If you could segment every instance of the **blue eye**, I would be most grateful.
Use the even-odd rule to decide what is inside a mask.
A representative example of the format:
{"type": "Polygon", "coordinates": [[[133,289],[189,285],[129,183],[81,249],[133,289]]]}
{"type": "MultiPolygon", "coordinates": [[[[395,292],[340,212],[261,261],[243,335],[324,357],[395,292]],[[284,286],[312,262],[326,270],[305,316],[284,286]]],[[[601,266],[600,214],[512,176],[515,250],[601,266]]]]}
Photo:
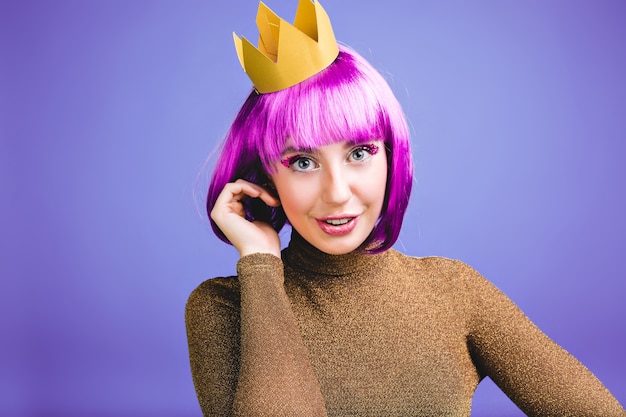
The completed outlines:
{"type": "Polygon", "coordinates": [[[351,154],[352,159],[356,161],[359,161],[364,159],[367,157],[367,153],[365,149],[361,148],[356,148],[358,149],[353,150],[351,154]]]}
{"type": "Polygon", "coordinates": [[[365,161],[378,152],[378,146],[372,144],[359,146],[353,149],[350,153],[349,159],[353,161],[358,162],[365,161]]]}
{"type": "Polygon", "coordinates": [[[310,171],[318,168],[318,167],[314,160],[308,157],[299,155],[296,155],[285,159],[281,161],[282,165],[291,169],[295,171],[302,172],[310,171]]]}
{"type": "Polygon", "coordinates": [[[301,157],[300,156],[292,165],[292,167],[297,170],[304,171],[309,170],[313,164],[311,160],[307,158],[301,157]]]}

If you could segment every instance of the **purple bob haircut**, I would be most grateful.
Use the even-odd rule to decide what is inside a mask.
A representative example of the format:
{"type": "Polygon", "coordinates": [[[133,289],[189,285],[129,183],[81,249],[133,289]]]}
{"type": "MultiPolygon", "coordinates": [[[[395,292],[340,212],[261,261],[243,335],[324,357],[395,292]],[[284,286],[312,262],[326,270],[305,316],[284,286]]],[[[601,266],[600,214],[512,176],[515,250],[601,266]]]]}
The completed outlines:
{"type": "MultiPolygon", "coordinates": [[[[366,60],[345,46],[340,46],[340,53],[331,65],[316,75],[292,87],[272,93],[260,94],[253,90],[239,111],[226,136],[210,182],[207,199],[207,212],[210,213],[218,196],[226,184],[241,178],[260,185],[267,185],[275,163],[280,159],[287,137],[291,140],[296,149],[310,149],[342,141],[350,141],[356,144],[365,143],[373,139],[385,141],[388,169],[385,199],[378,223],[361,247],[361,252],[376,253],[389,249],[397,240],[412,188],[413,172],[407,123],[400,105],[385,80],[366,60]]],[[[288,220],[282,208],[268,207],[258,199],[248,199],[243,201],[247,219],[268,222],[278,233],[288,220]]],[[[223,242],[230,243],[215,223],[211,220],[213,231],[223,242]]]]}

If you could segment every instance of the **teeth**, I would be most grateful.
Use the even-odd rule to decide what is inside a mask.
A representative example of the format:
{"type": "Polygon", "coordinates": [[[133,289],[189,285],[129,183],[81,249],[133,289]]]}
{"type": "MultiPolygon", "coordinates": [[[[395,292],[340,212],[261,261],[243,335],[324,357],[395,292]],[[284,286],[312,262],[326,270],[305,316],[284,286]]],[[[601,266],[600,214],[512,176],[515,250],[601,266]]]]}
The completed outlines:
{"type": "Polygon", "coordinates": [[[347,223],[351,220],[348,218],[344,218],[346,219],[331,219],[324,221],[327,223],[336,226],[342,225],[347,223]]]}

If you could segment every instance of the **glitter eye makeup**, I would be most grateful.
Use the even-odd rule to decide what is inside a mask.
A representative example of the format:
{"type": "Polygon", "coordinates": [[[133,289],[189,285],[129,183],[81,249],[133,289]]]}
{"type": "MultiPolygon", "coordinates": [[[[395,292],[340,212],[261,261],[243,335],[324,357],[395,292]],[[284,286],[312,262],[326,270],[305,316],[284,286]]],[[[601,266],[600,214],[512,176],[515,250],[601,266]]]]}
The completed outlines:
{"type": "Polygon", "coordinates": [[[378,153],[379,149],[378,145],[372,144],[363,144],[365,145],[360,145],[355,148],[352,152],[354,153],[356,151],[363,150],[367,151],[370,155],[374,155],[378,153]]]}
{"type": "Polygon", "coordinates": [[[379,148],[376,144],[365,144],[363,145],[359,145],[354,147],[349,153],[347,163],[363,163],[367,161],[374,156],[378,152],[379,148]]]}
{"type": "MultiPolygon", "coordinates": [[[[352,160],[358,162],[366,161],[370,157],[377,154],[379,150],[379,146],[372,143],[368,144],[358,145],[351,149],[348,154],[348,160],[352,160]],[[366,155],[362,152],[365,152],[370,155],[366,155]]],[[[296,154],[280,160],[281,165],[287,168],[292,168],[297,171],[305,171],[309,170],[314,162],[310,157],[300,154],[296,154]]]]}
{"type": "Polygon", "coordinates": [[[373,144],[370,144],[363,146],[366,147],[371,154],[373,155],[377,154],[379,150],[379,146],[373,144]]]}
{"type": "Polygon", "coordinates": [[[316,163],[314,159],[308,156],[298,154],[285,158],[280,161],[282,165],[294,171],[299,172],[305,172],[314,170],[318,168],[319,164],[316,163]]]}
{"type": "Polygon", "coordinates": [[[288,168],[295,162],[303,156],[299,155],[295,155],[283,159],[280,161],[282,165],[288,168]]]}

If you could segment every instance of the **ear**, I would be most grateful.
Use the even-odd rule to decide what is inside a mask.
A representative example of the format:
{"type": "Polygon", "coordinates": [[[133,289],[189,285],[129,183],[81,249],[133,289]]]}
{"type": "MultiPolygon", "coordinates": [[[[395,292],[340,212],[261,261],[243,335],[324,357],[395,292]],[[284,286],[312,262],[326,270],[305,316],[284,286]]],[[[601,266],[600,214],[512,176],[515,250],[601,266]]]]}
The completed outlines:
{"type": "Polygon", "coordinates": [[[279,200],[281,200],[280,199],[275,186],[273,182],[270,180],[268,180],[268,181],[262,184],[262,187],[266,189],[270,194],[279,200]]]}

